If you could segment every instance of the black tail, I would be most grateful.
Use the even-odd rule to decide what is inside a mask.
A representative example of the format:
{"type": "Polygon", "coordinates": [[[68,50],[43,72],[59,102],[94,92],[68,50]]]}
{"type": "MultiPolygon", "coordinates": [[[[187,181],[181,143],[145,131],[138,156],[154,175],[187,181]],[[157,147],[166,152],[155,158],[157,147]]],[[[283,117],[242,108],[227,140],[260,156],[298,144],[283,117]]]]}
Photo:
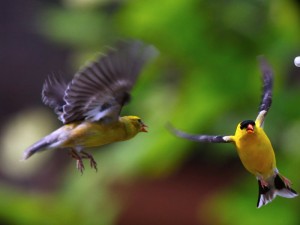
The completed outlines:
{"type": "Polygon", "coordinates": [[[258,198],[257,207],[259,208],[262,206],[267,204],[273,200],[277,195],[282,197],[289,198],[293,198],[297,196],[298,195],[296,191],[291,188],[287,178],[283,177],[282,175],[276,174],[273,180],[270,181],[267,187],[262,185],[260,180],[258,180],[259,190],[259,194],[258,198]],[[285,180],[287,181],[285,183],[284,179],[285,180]]]}

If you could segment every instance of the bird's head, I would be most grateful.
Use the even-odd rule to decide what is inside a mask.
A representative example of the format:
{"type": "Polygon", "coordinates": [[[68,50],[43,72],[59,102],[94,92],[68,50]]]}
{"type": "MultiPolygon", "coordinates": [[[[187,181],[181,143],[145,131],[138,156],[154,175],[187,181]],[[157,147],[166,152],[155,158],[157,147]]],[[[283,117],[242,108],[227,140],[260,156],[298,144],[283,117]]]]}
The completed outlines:
{"type": "Polygon", "coordinates": [[[244,120],[246,121],[242,121],[241,124],[240,122],[237,128],[237,132],[242,132],[242,134],[251,134],[255,133],[255,122],[252,120],[244,120]]]}
{"type": "Polygon", "coordinates": [[[134,126],[137,131],[142,132],[148,132],[146,128],[147,128],[147,124],[146,126],[141,119],[142,118],[140,118],[136,116],[127,116],[127,117],[132,125],[134,126]]]}

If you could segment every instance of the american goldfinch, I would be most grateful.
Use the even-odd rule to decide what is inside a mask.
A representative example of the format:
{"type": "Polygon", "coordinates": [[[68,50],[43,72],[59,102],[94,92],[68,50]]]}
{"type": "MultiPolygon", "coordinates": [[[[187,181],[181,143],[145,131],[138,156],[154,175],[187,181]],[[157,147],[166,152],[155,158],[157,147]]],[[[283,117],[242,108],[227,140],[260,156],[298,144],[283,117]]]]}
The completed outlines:
{"type": "Polygon", "coordinates": [[[42,100],[44,104],[52,108],[64,125],[35,143],[24,151],[23,160],[27,159],[37,152],[49,149],[66,149],[70,150],[70,155],[77,160],[77,169],[82,173],[84,169],[83,158],[89,159],[91,167],[97,170],[97,166],[96,162],[91,154],[82,150],[92,148],[119,141],[124,141],[132,138],[140,132],[147,132],[147,127],[138,116],[120,116],[120,112],[122,108],[130,99],[130,92],[143,66],[152,58],[156,55],[157,51],[153,46],[146,45],[138,41],[132,41],[130,42],[122,42],[114,49],[108,50],[107,54],[101,57],[96,61],[90,64],[75,74],[74,78],[68,83],[63,80],[62,77],[48,77],[43,85],[42,96],[42,100]]]}
{"type": "Polygon", "coordinates": [[[277,195],[288,198],[292,198],[298,195],[296,191],[291,188],[291,182],[286,178],[280,174],[276,166],[276,161],[274,151],[270,141],[263,129],[264,121],[272,102],[273,73],[270,67],[264,58],[260,58],[260,65],[262,73],[263,83],[263,93],[258,115],[255,121],[253,120],[246,120],[239,123],[236,129],[235,135],[229,136],[194,135],[183,132],[174,128],[170,124],[169,128],[176,136],[198,142],[221,143],[234,143],[241,161],[245,168],[251,173],[255,175],[258,181],[259,191],[257,206],[258,208],[272,201],[277,195]]]}

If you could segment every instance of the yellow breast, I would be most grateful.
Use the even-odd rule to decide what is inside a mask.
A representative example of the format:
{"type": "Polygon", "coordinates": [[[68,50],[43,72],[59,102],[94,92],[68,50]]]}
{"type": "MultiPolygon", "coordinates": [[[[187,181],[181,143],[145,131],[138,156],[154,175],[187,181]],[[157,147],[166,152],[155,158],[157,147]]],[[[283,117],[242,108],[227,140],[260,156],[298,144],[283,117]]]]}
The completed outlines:
{"type": "Polygon", "coordinates": [[[237,129],[235,136],[235,144],[240,158],[245,168],[250,172],[256,176],[262,176],[263,178],[267,178],[273,174],[276,167],[276,163],[275,156],[271,143],[269,139],[261,127],[256,127],[254,133],[241,132],[237,129]]]}
{"type": "Polygon", "coordinates": [[[85,148],[96,147],[115,142],[127,140],[135,136],[137,132],[132,133],[132,129],[130,129],[130,124],[127,124],[122,121],[118,121],[113,123],[105,124],[98,122],[83,121],[79,123],[74,123],[66,125],[62,128],[64,131],[65,140],[60,147],[72,147],[79,146],[85,148]]]}

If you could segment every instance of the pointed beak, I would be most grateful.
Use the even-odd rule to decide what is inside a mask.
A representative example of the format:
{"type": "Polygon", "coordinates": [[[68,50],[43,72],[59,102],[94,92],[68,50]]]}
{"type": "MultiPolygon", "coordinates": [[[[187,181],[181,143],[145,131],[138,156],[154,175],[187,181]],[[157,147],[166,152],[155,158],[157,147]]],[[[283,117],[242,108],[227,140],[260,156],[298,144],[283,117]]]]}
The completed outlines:
{"type": "Polygon", "coordinates": [[[248,132],[246,133],[254,133],[254,128],[252,124],[249,124],[247,127],[246,131],[248,132]]]}
{"type": "Polygon", "coordinates": [[[141,132],[148,132],[148,130],[146,129],[148,126],[144,124],[142,124],[140,131],[141,132]]]}

